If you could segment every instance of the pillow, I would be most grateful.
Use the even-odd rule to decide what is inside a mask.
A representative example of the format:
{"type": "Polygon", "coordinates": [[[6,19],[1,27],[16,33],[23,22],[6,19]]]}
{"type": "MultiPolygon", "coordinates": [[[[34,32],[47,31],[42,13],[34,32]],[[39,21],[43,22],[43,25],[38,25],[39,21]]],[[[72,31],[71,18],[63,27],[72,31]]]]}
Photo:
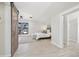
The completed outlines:
{"type": "Polygon", "coordinates": [[[43,30],[42,33],[47,33],[47,30],[43,30]]]}

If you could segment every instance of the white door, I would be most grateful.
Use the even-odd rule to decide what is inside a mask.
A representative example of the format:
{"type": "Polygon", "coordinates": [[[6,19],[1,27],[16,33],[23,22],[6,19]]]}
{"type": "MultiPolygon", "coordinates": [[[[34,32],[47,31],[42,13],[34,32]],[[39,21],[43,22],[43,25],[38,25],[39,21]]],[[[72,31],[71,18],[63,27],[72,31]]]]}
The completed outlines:
{"type": "Polygon", "coordinates": [[[77,41],[77,31],[78,33],[77,28],[78,28],[77,23],[77,18],[74,18],[70,20],[69,23],[69,43],[76,43],[77,41]]]}
{"type": "Polygon", "coordinates": [[[67,33],[68,31],[67,38],[68,36],[67,40],[67,44],[70,45],[75,45],[73,44],[77,43],[78,39],[78,16],[79,12],[74,12],[76,13],[73,13],[69,15],[68,16],[67,20],[68,18],[68,26],[67,31],[68,29],[67,33]]]}

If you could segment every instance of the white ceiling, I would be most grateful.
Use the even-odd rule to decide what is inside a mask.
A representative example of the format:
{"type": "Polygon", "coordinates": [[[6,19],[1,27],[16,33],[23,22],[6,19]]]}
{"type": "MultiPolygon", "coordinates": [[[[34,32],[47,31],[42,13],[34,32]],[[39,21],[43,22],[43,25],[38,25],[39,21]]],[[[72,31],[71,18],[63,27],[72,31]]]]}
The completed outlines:
{"type": "Polygon", "coordinates": [[[33,16],[33,19],[36,20],[40,20],[45,21],[51,18],[51,16],[55,15],[56,14],[66,10],[70,8],[79,4],[78,2],[15,2],[15,4],[18,10],[23,11],[23,12],[33,16]]]}

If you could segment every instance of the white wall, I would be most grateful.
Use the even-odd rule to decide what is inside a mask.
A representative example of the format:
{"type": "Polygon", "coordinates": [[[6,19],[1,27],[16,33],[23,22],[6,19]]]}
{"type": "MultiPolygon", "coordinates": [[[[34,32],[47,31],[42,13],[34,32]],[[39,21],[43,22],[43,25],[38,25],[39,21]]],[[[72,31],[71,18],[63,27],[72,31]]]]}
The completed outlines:
{"type": "MultiPolygon", "coordinates": [[[[25,21],[29,23],[29,33],[30,35],[36,32],[41,32],[41,26],[45,24],[48,25],[52,24],[51,23],[51,20],[41,20],[41,17],[39,21],[39,18],[38,20],[34,20],[34,18],[31,19],[28,17],[32,16],[33,18],[33,15],[27,13],[20,9],[19,8],[20,13],[19,16],[22,15],[20,16],[24,16],[22,17],[26,20],[25,21]]],[[[44,19],[46,17],[47,18],[45,15],[44,19]]],[[[22,21],[24,21],[23,19],[22,21]]]]}
{"type": "Polygon", "coordinates": [[[11,15],[10,11],[11,13],[10,8],[10,3],[0,3],[0,18],[1,16],[0,24],[0,28],[1,26],[0,31],[0,56],[11,56],[11,17],[10,19],[11,15]]]}
{"type": "Polygon", "coordinates": [[[57,15],[53,16],[55,17],[52,17],[51,25],[51,29],[52,33],[51,32],[52,38],[51,43],[61,48],[63,47],[62,44],[63,44],[62,41],[63,41],[62,37],[63,39],[62,34],[63,36],[62,31],[63,31],[62,28],[63,23],[60,17],[60,14],[57,15]]]}
{"type": "Polygon", "coordinates": [[[19,10],[19,19],[21,15],[22,16],[23,16],[24,19],[29,20],[31,19],[29,17],[33,15],[30,14],[25,12],[21,9],[16,8],[19,10]]]}
{"type": "Polygon", "coordinates": [[[51,25],[49,24],[40,22],[42,21],[37,21],[31,20],[29,22],[30,27],[29,25],[30,30],[29,28],[30,34],[32,34],[36,32],[41,32],[42,31],[41,27],[44,25],[51,25]]]}
{"type": "Polygon", "coordinates": [[[31,14],[33,16],[33,20],[37,20],[40,21],[40,20],[44,22],[47,18],[48,20],[49,14],[48,14],[50,10],[49,8],[51,4],[50,2],[15,2],[15,4],[19,11],[20,10],[24,12],[24,13],[31,14]],[[48,12],[48,10],[49,10],[49,11],[48,12]]]}
{"type": "Polygon", "coordinates": [[[6,2],[4,6],[5,7],[4,12],[5,25],[5,56],[11,56],[11,10],[10,3],[8,2],[6,2]]]}
{"type": "Polygon", "coordinates": [[[67,10],[67,9],[79,4],[79,2],[66,2],[68,3],[64,2],[14,2],[16,6],[18,9],[19,10],[23,11],[24,13],[31,14],[33,16],[33,20],[36,20],[42,23],[50,24],[51,20],[51,16],[55,15],[63,11],[67,10]]]}
{"type": "Polygon", "coordinates": [[[50,12],[51,8],[50,10],[51,3],[47,2],[46,3],[44,2],[32,2],[28,3],[30,2],[23,3],[25,2],[17,3],[19,2],[15,2],[15,4],[17,8],[20,12],[20,16],[21,15],[25,16],[23,17],[27,19],[28,18],[30,17],[28,16],[32,16],[32,20],[30,21],[32,25],[31,25],[30,29],[31,27],[30,31],[34,33],[35,32],[40,32],[41,30],[41,26],[44,24],[51,25],[51,16],[50,18],[51,14],[51,10],[50,12]]]}
{"type": "MultiPolygon", "coordinates": [[[[37,21],[34,20],[29,18],[29,17],[33,15],[25,13],[23,12],[25,11],[20,10],[19,13],[20,11],[19,17],[22,16],[23,16],[23,20],[20,21],[23,22],[28,22],[29,24],[29,35],[33,34],[31,33],[39,32],[41,28],[40,26],[42,25],[41,22],[37,21]]],[[[18,20],[19,22],[20,17],[18,20]]]]}
{"type": "Polygon", "coordinates": [[[5,29],[4,25],[5,27],[4,15],[4,4],[2,3],[0,3],[0,56],[3,56],[5,52],[4,53],[5,49],[4,51],[5,46],[4,48],[5,44],[4,40],[5,42],[5,40],[4,36],[5,37],[4,29],[5,29]]]}

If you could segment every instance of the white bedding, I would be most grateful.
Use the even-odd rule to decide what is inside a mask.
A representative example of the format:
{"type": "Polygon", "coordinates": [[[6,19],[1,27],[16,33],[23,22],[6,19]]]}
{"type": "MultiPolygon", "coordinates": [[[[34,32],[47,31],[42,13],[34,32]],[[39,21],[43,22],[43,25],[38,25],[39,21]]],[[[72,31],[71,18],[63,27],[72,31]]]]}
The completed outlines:
{"type": "Polygon", "coordinates": [[[43,33],[39,32],[41,33],[35,33],[36,35],[36,40],[40,39],[38,38],[50,37],[52,35],[49,33],[43,33]]]}

